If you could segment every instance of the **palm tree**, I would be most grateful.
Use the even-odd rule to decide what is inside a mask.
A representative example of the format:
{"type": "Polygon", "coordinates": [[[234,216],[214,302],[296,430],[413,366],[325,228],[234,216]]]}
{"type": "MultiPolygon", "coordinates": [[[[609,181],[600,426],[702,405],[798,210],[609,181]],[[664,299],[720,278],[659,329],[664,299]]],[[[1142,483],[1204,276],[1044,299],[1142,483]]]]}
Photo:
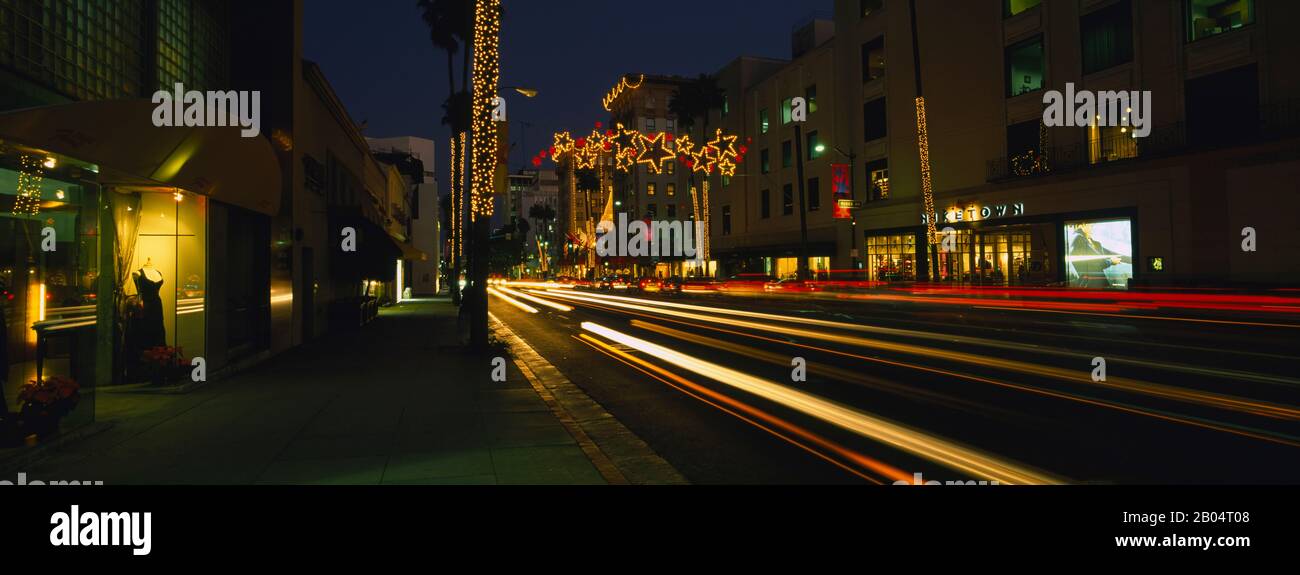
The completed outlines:
{"type": "MultiPolygon", "coordinates": [[[[695,124],[695,118],[703,118],[703,123],[700,142],[710,141],[708,133],[710,110],[721,109],[726,103],[725,92],[718,87],[716,75],[700,74],[697,78],[677,88],[669,102],[669,112],[676,116],[678,124],[690,133],[695,124]]],[[[692,198],[692,204],[695,208],[694,220],[703,224],[707,233],[710,222],[704,220],[701,211],[701,203],[708,200],[696,197],[695,173],[692,169],[688,177],[692,198]]]]}
{"type": "MultiPolygon", "coordinates": [[[[469,124],[469,96],[464,92],[467,86],[472,28],[472,0],[417,0],[417,6],[421,11],[421,18],[429,28],[431,41],[434,46],[445,53],[447,59],[448,97],[443,104],[444,114],[442,123],[451,129],[453,142],[458,141],[458,135],[466,130],[469,124]],[[462,89],[456,88],[454,57],[463,44],[464,61],[462,72],[462,89]]],[[[460,304],[459,278],[461,263],[457,253],[457,246],[453,245],[450,285],[453,303],[460,304]]],[[[452,163],[449,173],[452,182],[461,182],[464,178],[462,167],[452,163]]],[[[455,214],[458,224],[463,225],[464,214],[455,214]]]]}

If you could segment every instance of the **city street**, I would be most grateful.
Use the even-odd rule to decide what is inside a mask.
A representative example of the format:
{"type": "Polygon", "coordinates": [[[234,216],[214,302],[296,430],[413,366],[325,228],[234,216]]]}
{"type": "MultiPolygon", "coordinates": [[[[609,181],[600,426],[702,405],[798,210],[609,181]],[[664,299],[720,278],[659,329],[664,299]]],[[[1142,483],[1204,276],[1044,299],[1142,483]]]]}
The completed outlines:
{"type": "Polygon", "coordinates": [[[888,290],[820,297],[668,296],[517,286],[497,291],[539,311],[535,314],[493,298],[493,312],[694,482],[891,482],[921,473],[924,480],[980,480],[1022,483],[1293,483],[1299,479],[1295,363],[1300,356],[1296,303],[1218,295],[1077,292],[1068,296],[1045,290],[1035,298],[969,290],[888,290]],[[795,357],[807,360],[807,382],[792,381],[795,357]],[[1106,381],[1093,382],[1095,356],[1106,359],[1106,381]],[[519,297],[520,293],[572,308],[566,312],[519,297]]]}

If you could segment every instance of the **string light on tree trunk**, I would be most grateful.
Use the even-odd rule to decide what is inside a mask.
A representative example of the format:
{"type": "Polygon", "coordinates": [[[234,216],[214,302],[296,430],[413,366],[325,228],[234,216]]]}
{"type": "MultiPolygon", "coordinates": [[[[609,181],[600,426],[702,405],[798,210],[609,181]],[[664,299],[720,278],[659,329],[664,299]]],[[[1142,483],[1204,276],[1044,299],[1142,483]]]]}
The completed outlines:
{"type": "Polygon", "coordinates": [[[473,148],[471,156],[471,207],[475,220],[490,217],[493,211],[493,190],[498,159],[498,134],[492,118],[492,111],[498,94],[499,72],[499,41],[501,6],[500,0],[476,0],[473,59],[472,64],[473,89],[472,96],[472,138],[473,148]]]}
{"type": "Polygon", "coordinates": [[[936,214],[932,188],[926,117],[925,99],[921,97],[916,97],[915,102],[917,113],[917,127],[920,164],[921,186],[927,222],[927,228],[928,244],[935,245],[939,240],[936,225],[937,214],[936,214]]]}

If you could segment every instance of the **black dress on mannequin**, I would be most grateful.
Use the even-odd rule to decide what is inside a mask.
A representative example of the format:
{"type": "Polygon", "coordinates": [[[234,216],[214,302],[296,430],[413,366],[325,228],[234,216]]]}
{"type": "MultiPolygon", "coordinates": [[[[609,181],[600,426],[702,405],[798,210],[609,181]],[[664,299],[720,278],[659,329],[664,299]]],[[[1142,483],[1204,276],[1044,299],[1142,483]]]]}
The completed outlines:
{"type": "Polygon", "coordinates": [[[156,282],[150,280],[142,267],[135,275],[135,283],[142,305],[142,311],[140,320],[137,340],[140,347],[145,350],[166,345],[166,337],[160,293],[163,282],[161,278],[156,282]]]}

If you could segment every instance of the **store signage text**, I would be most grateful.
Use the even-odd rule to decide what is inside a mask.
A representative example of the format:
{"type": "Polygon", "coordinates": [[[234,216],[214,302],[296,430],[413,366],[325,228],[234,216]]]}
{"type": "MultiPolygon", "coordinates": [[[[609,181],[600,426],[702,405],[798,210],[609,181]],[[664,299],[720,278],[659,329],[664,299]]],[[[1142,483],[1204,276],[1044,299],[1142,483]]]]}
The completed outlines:
{"type": "MultiPolygon", "coordinates": [[[[1025,208],[1023,203],[1006,204],[962,207],[954,207],[941,214],[937,223],[955,223],[967,221],[976,221],[1025,215],[1025,208]]],[[[924,226],[929,224],[928,214],[921,214],[921,222],[924,226]]]]}

